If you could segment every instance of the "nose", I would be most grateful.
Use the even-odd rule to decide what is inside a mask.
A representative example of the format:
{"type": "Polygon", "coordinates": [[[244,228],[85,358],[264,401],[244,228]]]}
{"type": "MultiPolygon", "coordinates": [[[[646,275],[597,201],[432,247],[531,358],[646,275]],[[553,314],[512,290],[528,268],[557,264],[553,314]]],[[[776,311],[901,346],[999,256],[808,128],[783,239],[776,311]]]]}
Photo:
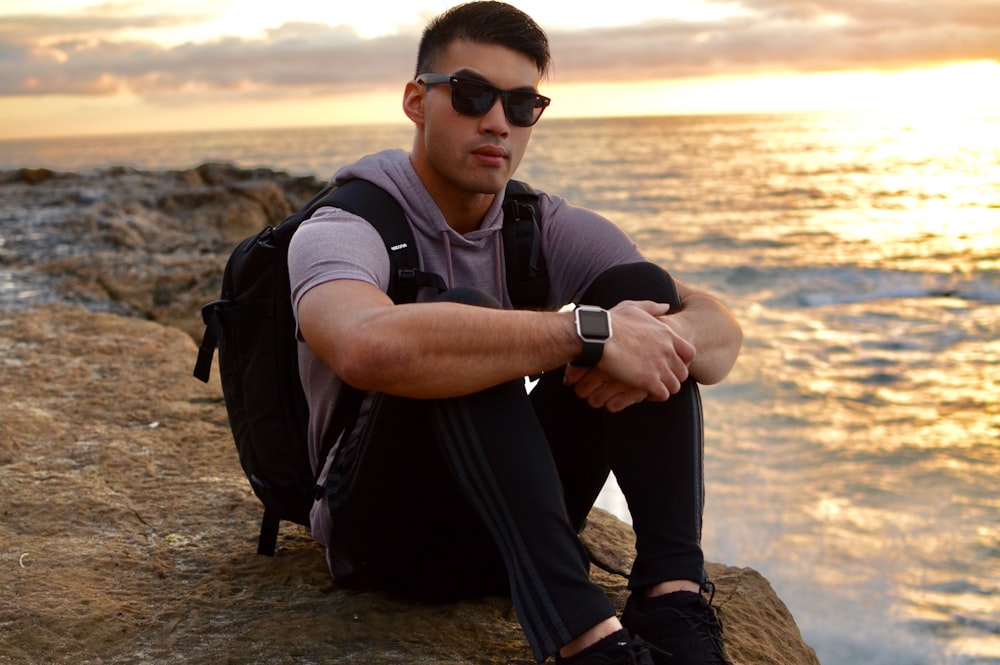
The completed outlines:
{"type": "Polygon", "coordinates": [[[503,106],[503,98],[499,95],[495,95],[493,103],[489,111],[480,118],[480,128],[482,132],[490,135],[503,136],[507,136],[510,132],[510,125],[503,106]]]}

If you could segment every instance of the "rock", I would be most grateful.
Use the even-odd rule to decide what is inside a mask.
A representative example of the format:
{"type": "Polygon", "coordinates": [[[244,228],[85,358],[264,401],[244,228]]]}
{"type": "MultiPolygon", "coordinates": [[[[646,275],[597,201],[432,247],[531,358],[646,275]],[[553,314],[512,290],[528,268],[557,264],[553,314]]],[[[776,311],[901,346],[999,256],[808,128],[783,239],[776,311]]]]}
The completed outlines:
{"type": "Polygon", "coordinates": [[[42,183],[53,178],[55,174],[52,170],[45,168],[23,168],[18,170],[17,174],[20,181],[32,185],[42,183]]]}
{"type": "MultiPolygon", "coordinates": [[[[255,547],[260,509],[241,472],[228,427],[216,370],[207,386],[190,377],[197,348],[189,336],[179,329],[135,317],[89,312],[79,306],[58,304],[21,311],[5,308],[0,316],[0,549],[0,663],[132,664],[137,662],[228,663],[532,663],[508,598],[494,598],[444,605],[417,604],[378,594],[343,591],[331,582],[321,552],[303,528],[283,525],[276,558],[257,557],[255,547]]],[[[752,570],[711,565],[716,604],[726,627],[725,638],[736,665],[816,665],[818,661],[766,580],[752,570]]],[[[625,580],[633,545],[630,527],[596,509],[583,534],[595,561],[593,575],[621,609],[626,597],[625,580]]]]}
{"type": "Polygon", "coordinates": [[[0,248],[0,305],[20,307],[50,300],[79,303],[92,310],[116,312],[150,319],[178,327],[193,337],[201,336],[200,306],[219,297],[222,269],[236,244],[270,224],[278,222],[320,190],[324,183],[312,177],[298,177],[265,169],[241,169],[225,164],[208,164],[186,171],[152,172],[120,167],[77,174],[25,169],[0,173],[0,220],[5,232],[0,248]]]}

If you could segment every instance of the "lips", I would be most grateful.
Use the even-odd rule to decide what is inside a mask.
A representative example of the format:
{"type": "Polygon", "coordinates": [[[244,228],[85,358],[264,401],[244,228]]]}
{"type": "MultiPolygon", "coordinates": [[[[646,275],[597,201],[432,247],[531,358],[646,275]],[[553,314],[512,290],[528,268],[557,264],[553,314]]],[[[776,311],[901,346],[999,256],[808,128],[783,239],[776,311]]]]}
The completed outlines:
{"type": "Polygon", "coordinates": [[[491,165],[501,165],[507,158],[507,151],[500,146],[486,145],[472,151],[472,155],[481,163],[491,165]]]}

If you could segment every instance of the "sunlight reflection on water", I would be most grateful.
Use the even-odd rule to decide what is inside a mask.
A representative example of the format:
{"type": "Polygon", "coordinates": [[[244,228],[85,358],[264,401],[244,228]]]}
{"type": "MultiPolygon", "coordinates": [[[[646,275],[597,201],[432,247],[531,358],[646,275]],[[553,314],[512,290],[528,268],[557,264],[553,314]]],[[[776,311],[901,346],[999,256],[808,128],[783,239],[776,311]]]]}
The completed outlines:
{"type": "MultiPolygon", "coordinates": [[[[693,284],[709,283],[735,311],[746,332],[746,344],[738,366],[726,383],[706,390],[708,497],[705,550],[713,560],[753,562],[771,578],[825,664],[882,663],[890,664],[995,663],[1000,653],[1000,373],[1000,137],[993,119],[934,135],[927,123],[905,126],[837,123],[773,144],[761,162],[785,164],[766,178],[738,177],[755,169],[736,156],[727,162],[732,179],[715,189],[723,204],[690,211],[673,167],[659,185],[677,193],[654,218],[629,211],[626,224],[651,256],[693,284]]],[[[627,514],[612,488],[601,499],[627,514]]]]}

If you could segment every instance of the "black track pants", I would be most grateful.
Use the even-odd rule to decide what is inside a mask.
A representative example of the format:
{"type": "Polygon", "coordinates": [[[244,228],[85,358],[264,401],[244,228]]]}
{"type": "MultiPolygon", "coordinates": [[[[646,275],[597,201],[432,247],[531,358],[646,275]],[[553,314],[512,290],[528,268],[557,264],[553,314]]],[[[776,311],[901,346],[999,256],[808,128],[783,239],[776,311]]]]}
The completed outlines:
{"type": "MultiPolygon", "coordinates": [[[[670,579],[704,579],[700,537],[703,496],[701,411],[697,387],[690,381],[665,403],[641,403],[615,415],[591,408],[562,383],[562,370],[545,374],[529,396],[520,380],[448,400],[417,400],[378,395],[343,495],[330,498],[336,540],[358,569],[357,583],[432,601],[509,593],[534,655],[539,661],[615,612],[602,590],[589,581],[589,560],[577,534],[612,469],[627,499],[637,537],[637,557],[629,584],[634,589],[670,579]]],[[[643,263],[616,267],[597,278],[581,301],[609,308],[623,299],[650,299],[678,306],[672,280],[659,267],[643,263]]],[[[446,293],[445,298],[489,306],[491,299],[465,289],[446,293]]]]}

